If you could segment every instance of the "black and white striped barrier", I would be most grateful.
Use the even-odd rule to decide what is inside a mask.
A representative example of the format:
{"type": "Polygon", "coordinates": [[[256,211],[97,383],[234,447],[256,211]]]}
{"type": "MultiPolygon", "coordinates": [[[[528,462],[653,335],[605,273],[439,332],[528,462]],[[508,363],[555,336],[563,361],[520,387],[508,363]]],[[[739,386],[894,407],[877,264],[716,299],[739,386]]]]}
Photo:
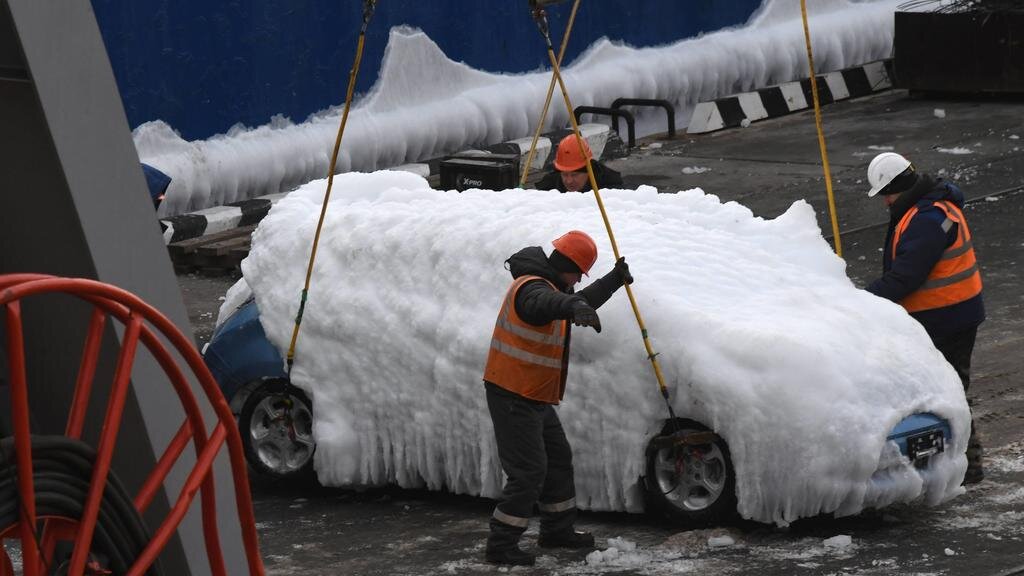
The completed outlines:
{"type": "MultiPolygon", "coordinates": [[[[705,133],[725,128],[741,126],[747,123],[783,115],[813,107],[811,82],[809,78],[697,104],[693,112],[686,132],[692,134],[705,133]]],[[[864,96],[892,88],[890,68],[892,60],[883,60],[817,76],[819,103],[823,105],[842,100],[864,96]]]]}
{"type": "Polygon", "coordinates": [[[269,211],[272,205],[287,193],[278,193],[176,216],[160,220],[163,230],[164,243],[171,243],[258,223],[269,211]]]}
{"type": "MultiPolygon", "coordinates": [[[[167,218],[160,220],[165,243],[172,243],[258,223],[269,211],[272,205],[287,194],[286,192],[264,196],[167,218]]],[[[531,171],[539,171],[551,166],[554,159],[554,150],[558,142],[571,132],[566,129],[545,134],[539,139],[531,166],[531,171]]],[[[603,124],[580,124],[581,136],[587,141],[596,159],[601,159],[611,137],[610,127],[603,124]]],[[[532,141],[532,137],[513,140],[489,146],[485,150],[467,151],[460,154],[478,153],[482,156],[493,153],[507,154],[512,153],[521,154],[521,163],[525,162],[532,141]]],[[[438,174],[441,158],[429,162],[405,164],[388,169],[415,173],[425,178],[438,174]]]]}

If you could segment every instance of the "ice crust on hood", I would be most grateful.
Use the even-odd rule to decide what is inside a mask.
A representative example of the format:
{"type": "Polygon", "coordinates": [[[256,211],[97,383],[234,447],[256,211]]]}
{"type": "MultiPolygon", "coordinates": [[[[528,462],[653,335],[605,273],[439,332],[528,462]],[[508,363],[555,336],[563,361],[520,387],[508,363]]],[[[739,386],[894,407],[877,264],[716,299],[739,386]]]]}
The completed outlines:
{"type": "MultiPolygon", "coordinates": [[[[461,150],[533,135],[550,81],[550,71],[515,74],[489,73],[450,60],[430,38],[420,31],[402,26],[392,29],[379,78],[366,97],[356,102],[349,118],[336,170],[370,171],[433,158],[461,150]]],[[[807,55],[797,0],[768,0],[746,27],[723,30],[659,47],[635,48],[603,39],[562,70],[574,105],[606,106],[616,98],[657,98],[674,104],[680,124],[685,124],[695,103],[808,76],[807,55]]],[[[257,128],[241,126],[205,140],[187,142],[159,118],[141,125],[132,132],[141,160],[173,177],[158,214],[163,217],[283,191],[326,176],[341,114],[341,103],[298,124],[280,116],[257,128]]],[[[870,1],[830,0],[813,3],[808,13],[818,71],[836,70],[891,56],[895,0],[870,1]]],[[[641,134],[664,130],[663,115],[642,112],[638,120],[641,134]],[[648,119],[657,120],[647,131],[648,119]]],[[[569,116],[556,99],[545,128],[566,126],[569,116]]]]}
{"type": "MultiPolygon", "coordinates": [[[[897,305],[855,288],[821,234],[812,207],[801,200],[773,221],[755,217],[747,208],[695,189],[667,195],[645,186],[637,190],[605,190],[603,197],[621,250],[636,278],[633,289],[666,378],[675,413],[708,424],[728,442],[736,471],[740,514],[747,518],[780,524],[821,512],[854,513],[866,507],[921,498],[933,504],[961,493],[969,415],[961,383],[920,326],[897,305]],[[928,411],[950,420],[954,436],[927,479],[910,467],[897,467],[870,480],[885,449],[887,432],[905,416],[928,411]]],[[[349,173],[335,178],[291,377],[314,401],[317,472],[324,485],[396,484],[497,497],[503,481],[481,380],[495,318],[510,279],[503,262],[525,246],[544,246],[569,229],[586,230],[598,243],[597,274],[610,269],[614,260],[593,195],[518,190],[450,192],[431,190],[424,179],[404,172],[349,173]]],[[[603,332],[575,331],[567,386],[559,414],[574,452],[578,505],[586,509],[640,511],[645,443],[659,431],[667,414],[624,290],[600,308],[603,332]]],[[[278,202],[254,234],[252,252],[242,264],[244,279],[227,294],[222,317],[247,296],[251,285],[268,337],[282,351],[288,347],[326,181],[314,181],[278,202]]]]}

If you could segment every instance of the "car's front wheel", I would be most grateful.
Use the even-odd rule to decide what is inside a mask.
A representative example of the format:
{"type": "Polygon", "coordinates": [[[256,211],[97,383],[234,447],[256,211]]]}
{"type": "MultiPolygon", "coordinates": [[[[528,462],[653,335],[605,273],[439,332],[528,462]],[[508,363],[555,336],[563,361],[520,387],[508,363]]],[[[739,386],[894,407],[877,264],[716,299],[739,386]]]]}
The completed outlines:
{"type": "Polygon", "coordinates": [[[247,397],[239,416],[239,427],[246,458],[254,470],[261,475],[278,480],[288,480],[304,478],[311,474],[315,449],[312,431],[312,407],[308,397],[299,389],[284,381],[275,380],[262,383],[247,397]]]}
{"type": "Polygon", "coordinates": [[[645,481],[649,511],[662,514],[674,522],[689,526],[704,526],[727,523],[736,517],[735,475],[728,447],[724,440],[710,432],[706,426],[692,420],[678,419],[666,424],[659,438],[652,439],[647,451],[647,461],[645,481]],[[665,442],[666,435],[674,435],[675,441],[665,442]],[[689,438],[694,442],[681,440],[692,434],[689,438]]]}

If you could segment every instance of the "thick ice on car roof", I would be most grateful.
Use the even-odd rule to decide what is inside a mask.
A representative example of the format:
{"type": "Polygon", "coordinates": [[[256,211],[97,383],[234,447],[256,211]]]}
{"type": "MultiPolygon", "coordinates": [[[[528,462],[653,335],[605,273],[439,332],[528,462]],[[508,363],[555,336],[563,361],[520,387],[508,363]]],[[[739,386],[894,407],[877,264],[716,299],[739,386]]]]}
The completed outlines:
{"type": "MultiPolygon", "coordinates": [[[[800,200],[774,221],[755,217],[745,206],[694,190],[665,195],[645,187],[603,193],[620,247],[637,279],[633,288],[667,379],[676,413],[706,423],[728,441],[736,471],[740,513],[747,518],[780,523],[821,512],[854,513],[865,507],[925,497],[933,504],[960,493],[969,414],[960,382],[921,328],[900,307],[855,288],[821,234],[811,206],[800,200]],[[950,420],[954,443],[936,458],[930,484],[910,468],[891,478],[893,489],[881,491],[869,485],[889,429],[907,415],[927,410],[950,420]]],[[[495,497],[502,481],[480,379],[498,307],[511,279],[502,262],[523,245],[544,246],[567,229],[587,230],[599,243],[597,275],[610,268],[614,258],[592,195],[519,190],[450,192],[431,190],[424,179],[404,172],[348,173],[336,177],[298,344],[293,382],[310,393],[314,406],[319,481],[329,485],[399,483],[495,497]]],[[[604,331],[574,330],[567,394],[559,410],[576,458],[577,500],[583,509],[639,511],[643,503],[637,480],[644,472],[643,449],[667,416],[626,296],[620,292],[600,310],[604,331]]],[[[326,183],[317,180],[282,199],[254,233],[252,253],[241,266],[255,296],[268,337],[282,350],[287,349],[326,183]]],[[[247,290],[242,285],[231,291],[222,312],[232,309],[247,290]]]]}

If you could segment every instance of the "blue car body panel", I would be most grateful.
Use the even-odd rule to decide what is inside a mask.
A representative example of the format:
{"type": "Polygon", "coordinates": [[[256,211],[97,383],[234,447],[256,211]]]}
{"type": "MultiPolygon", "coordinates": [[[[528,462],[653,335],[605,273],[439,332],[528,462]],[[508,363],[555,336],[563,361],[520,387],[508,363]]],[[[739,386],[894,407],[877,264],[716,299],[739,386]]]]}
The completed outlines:
{"type": "Polygon", "coordinates": [[[267,338],[259,318],[259,311],[253,299],[244,304],[232,315],[218,327],[204,353],[204,358],[208,367],[220,386],[225,397],[230,401],[240,387],[250,382],[263,379],[286,378],[283,359],[277,350],[267,338]]]}
{"type": "Polygon", "coordinates": [[[915,435],[935,430],[941,430],[946,443],[951,439],[951,427],[947,421],[931,413],[918,413],[904,419],[895,426],[886,439],[896,442],[904,456],[908,455],[907,439],[915,435]]]}
{"type": "MultiPolygon", "coordinates": [[[[259,311],[253,299],[244,304],[217,329],[204,353],[205,361],[221,388],[225,397],[230,401],[241,388],[251,382],[266,379],[287,379],[282,356],[267,338],[259,318],[259,311]]],[[[922,434],[941,430],[942,444],[948,444],[953,436],[948,421],[930,413],[919,413],[906,417],[893,427],[886,439],[898,445],[900,454],[905,458],[909,457],[908,440],[922,434]]],[[[884,474],[876,480],[882,483],[891,481],[884,474]]],[[[921,460],[921,464],[926,464],[928,460],[921,460]]]]}

